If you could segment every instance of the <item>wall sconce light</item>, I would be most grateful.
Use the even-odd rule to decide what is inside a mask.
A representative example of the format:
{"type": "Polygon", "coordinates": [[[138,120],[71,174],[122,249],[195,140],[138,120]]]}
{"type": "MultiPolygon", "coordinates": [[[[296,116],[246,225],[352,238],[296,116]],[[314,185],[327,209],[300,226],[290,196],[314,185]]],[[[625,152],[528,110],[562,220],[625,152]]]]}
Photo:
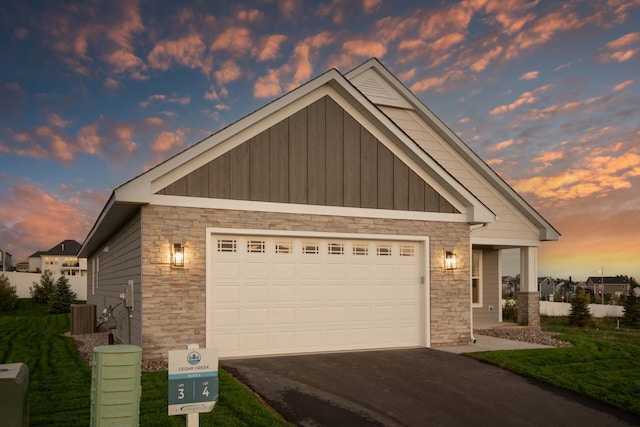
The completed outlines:
{"type": "Polygon", "coordinates": [[[173,245],[172,260],[172,266],[176,268],[180,268],[184,267],[184,246],[180,243],[174,243],[173,245]]]}
{"type": "Polygon", "coordinates": [[[444,258],[445,264],[445,269],[448,270],[453,270],[457,269],[457,259],[456,254],[450,251],[446,251],[445,254],[445,260],[444,258]]]}

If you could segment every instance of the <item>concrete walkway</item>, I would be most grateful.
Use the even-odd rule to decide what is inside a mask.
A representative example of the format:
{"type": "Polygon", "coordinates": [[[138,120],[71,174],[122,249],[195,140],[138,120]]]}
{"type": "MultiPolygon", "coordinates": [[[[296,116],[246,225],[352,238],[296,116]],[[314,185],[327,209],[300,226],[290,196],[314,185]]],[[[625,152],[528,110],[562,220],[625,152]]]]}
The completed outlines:
{"type": "Polygon", "coordinates": [[[530,343],[481,335],[475,334],[476,342],[463,345],[438,347],[434,347],[434,349],[451,353],[459,354],[475,352],[506,350],[538,349],[545,348],[554,348],[551,346],[530,343]]]}

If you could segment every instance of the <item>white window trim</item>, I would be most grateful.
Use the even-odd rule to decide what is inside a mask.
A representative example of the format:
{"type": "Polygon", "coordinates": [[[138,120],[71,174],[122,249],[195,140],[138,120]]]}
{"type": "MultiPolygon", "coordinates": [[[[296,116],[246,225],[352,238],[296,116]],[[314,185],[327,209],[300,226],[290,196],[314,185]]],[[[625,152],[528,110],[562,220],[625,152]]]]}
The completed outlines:
{"type": "Polygon", "coordinates": [[[472,256],[471,281],[470,285],[472,288],[472,283],[474,278],[473,273],[473,253],[479,253],[478,276],[477,275],[478,282],[478,302],[476,303],[473,302],[473,289],[471,289],[471,306],[474,308],[479,307],[483,307],[483,255],[482,250],[474,249],[472,252],[472,256]]]}

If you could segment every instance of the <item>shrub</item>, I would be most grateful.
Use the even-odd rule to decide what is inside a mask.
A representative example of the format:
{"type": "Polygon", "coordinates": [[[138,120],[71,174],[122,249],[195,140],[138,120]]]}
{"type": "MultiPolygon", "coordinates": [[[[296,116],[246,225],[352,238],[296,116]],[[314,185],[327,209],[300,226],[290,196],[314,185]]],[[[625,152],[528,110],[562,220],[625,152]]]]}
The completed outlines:
{"type": "Polygon", "coordinates": [[[53,273],[47,270],[42,273],[40,280],[40,283],[33,282],[33,286],[30,289],[30,294],[33,300],[38,303],[48,304],[49,302],[50,296],[53,292],[55,286],[53,278],[53,273]]]}
{"type": "Polygon", "coordinates": [[[586,296],[583,288],[578,288],[575,297],[571,301],[571,305],[570,312],[568,317],[571,324],[575,326],[581,327],[585,327],[589,325],[591,319],[591,315],[590,310],[588,304],[588,300],[586,296]]]}
{"type": "Polygon", "coordinates": [[[636,327],[640,327],[640,299],[635,295],[634,288],[630,287],[629,293],[626,297],[624,302],[623,313],[623,318],[625,322],[628,326],[636,327]]]}
{"type": "Polygon", "coordinates": [[[514,300],[507,300],[504,305],[502,309],[502,318],[503,322],[518,322],[518,315],[517,302],[514,300]]]}
{"type": "Polygon", "coordinates": [[[16,288],[10,284],[8,277],[7,278],[3,273],[0,277],[0,312],[5,312],[15,310],[18,299],[16,288]]]}
{"type": "Polygon", "coordinates": [[[72,301],[76,298],[76,294],[71,290],[69,281],[65,275],[59,277],[50,296],[48,303],[49,303],[49,309],[50,313],[66,313],[70,312],[70,306],[72,301]]]}

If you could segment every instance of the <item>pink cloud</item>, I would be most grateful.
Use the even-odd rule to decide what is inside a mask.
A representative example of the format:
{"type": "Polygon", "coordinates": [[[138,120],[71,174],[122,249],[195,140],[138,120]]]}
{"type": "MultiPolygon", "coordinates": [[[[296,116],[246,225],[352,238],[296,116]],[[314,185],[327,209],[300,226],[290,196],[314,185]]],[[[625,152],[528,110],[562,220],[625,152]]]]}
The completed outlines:
{"type": "Polygon", "coordinates": [[[143,80],[147,79],[147,76],[143,75],[142,73],[146,68],[144,61],[131,52],[123,49],[119,49],[108,54],[105,59],[115,73],[120,74],[128,73],[132,79],[143,80]]]}
{"type": "Polygon", "coordinates": [[[234,62],[234,61],[230,60],[223,63],[220,69],[214,73],[215,78],[218,85],[223,85],[238,79],[242,76],[242,72],[239,66],[234,62]]]}
{"type": "Polygon", "coordinates": [[[513,145],[514,141],[513,139],[509,139],[498,143],[488,149],[488,151],[493,152],[502,150],[512,145],[513,145]]]}
{"type": "Polygon", "coordinates": [[[280,80],[277,70],[270,69],[266,75],[259,77],[254,85],[253,94],[255,98],[267,98],[279,95],[282,91],[282,88],[280,84],[280,80]]]}
{"type": "Polygon", "coordinates": [[[259,45],[253,53],[257,57],[258,61],[262,62],[275,59],[279,56],[280,46],[287,38],[285,35],[274,34],[276,35],[271,35],[261,38],[259,45]]]}
{"type": "Polygon", "coordinates": [[[620,83],[614,86],[613,89],[615,91],[620,91],[625,89],[635,83],[635,80],[631,79],[620,83]]]}
{"type": "Polygon", "coordinates": [[[245,22],[252,23],[260,19],[264,16],[262,12],[256,9],[252,8],[248,10],[241,10],[236,13],[237,20],[245,22]]]}
{"type": "Polygon", "coordinates": [[[352,40],[348,41],[343,44],[343,49],[347,54],[362,57],[376,57],[380,58],[384,56],[386,52],[385,46],[380,43],[376,41],[364,40],[352,40]]]}
{"type": "Polygon", "coordinates": [[[539,72],[537,71],[531,71],[526,73],[525,73],[518,79],[521,80],[530,80],[537,79],[539,74],[539,72]]]}
{"type": "Polygon", "coordinates": [[[3,244],[13,254],[15,262],[25,260],[31,254],[38,250],[46,250],[56,243],[64,239],[74,239],[82,243],[94,220],[107,198],[108,194],[100,194],[91,190],[73,191],[68,194],[71,187],[67,190],[63,189],[60,195],[33,184],[12,186],[7,193],[0,194],[0,223],[4,225],[0,230],[0,240],[3,244]]]}
{"type": "Polygon", "coordinates": [[[538,95],[539,95],[547,91],[553,87],[552,83],[537,88],[532,91],[522,93],[514,102],[496,107],[489,112],[490,115],[499,115],[516,109],[523,105],[532,104],[538,101],[538,95]]]}
{"type": "Polygon", "coordinates": [[[278,3],[280,10],[284,17],[288,19],[293,19],[299,14],[302,9],[302,0],[279,0],[278,3]]]}
{"type": "Polygon", "coordinates": [[[151,146],[151,151],[158,153],[162,153],[167,152],[176,148],[183,146],[183,142],[184,134],[181,130],[177,130],[179,131],[173,132],[167,131],[161,132],[151,146]]]}
{"type": "Polygon", "coordinates": [[[148,60],[151,67],[163,70],[167,70],[174,64],[182,65],[192,69],[200,69],[204,74],[209,75],[212,69],[212,58],[205,56],[206,47],[200,36],[196,34],[192,34],[175,40],[164,40],[155,45],[148,56],[148,60]]]}
{"type": "Polygon", "coordinates": [[[322,18],[329,16],[331,16],[331,20],[333,24],[342,24],[344,20],[345,16],[344,14],[347,7],[344,0],[330,0],[330,2],[323,2],[317,5],[316,11],[316,15],[322,18]]]}
{"type": "Polygon", "coordinates": [[[428,11],[424,13],[420,27],[419,34],[421,38],[428,39],[437,39],[448,33],[454,32],[458,33],[465,32],[471,20],[473,12],[472,8],[462,4],[454,4],[456,5],[444,6],[437,9],[428,11]]]}
{"type": "Polygon", "coordinates": [[[382,0],[362,0],[362,2],[363,10],[365,14],[369,14],[374,12],[379,9],[379,8],[381,4],[382,0]]]}
{"type": "Polygon", "coordinates": [[[211,44],[210,49],[214,51],[222,50],[240,54],[250,49],[254,44],[248,28],[244,27],[237,27],[233,26],[228,28],[211,44]]]}

